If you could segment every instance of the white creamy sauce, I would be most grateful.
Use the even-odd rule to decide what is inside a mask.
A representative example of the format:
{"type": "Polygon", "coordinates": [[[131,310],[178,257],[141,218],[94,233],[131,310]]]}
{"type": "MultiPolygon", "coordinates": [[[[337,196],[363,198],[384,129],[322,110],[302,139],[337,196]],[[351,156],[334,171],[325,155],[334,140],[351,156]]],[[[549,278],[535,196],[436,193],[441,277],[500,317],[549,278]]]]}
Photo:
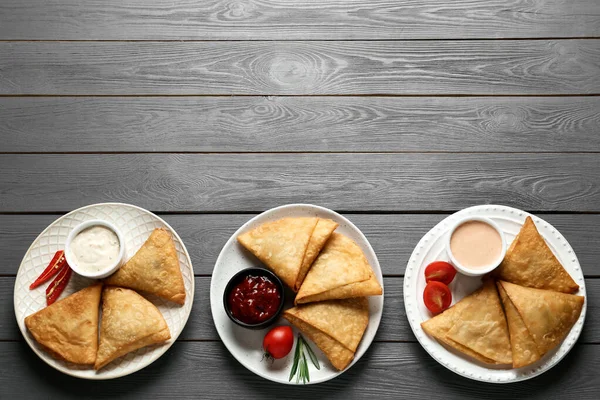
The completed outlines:
{"type": "Polygon", "coordinates": [[[93,226],[82,231],[75,236],[71,242],[70,249],[71,256],[81,270],[92,272],[98,272],[105,269],[111,265],[117,260],[120,249],[120,244],[117,235],[109,228],[102,226],[93,226]]]}
{"type": "Polygon", "coordinates": [[[455,259],[465,267],[474,269],[483,268],[494,262],[499,256],[502,250],[502,240],[498,232],[491,226],[484,222],[474,220],[466,222],[462,224],[453,232],[450,242],[450,247],[455,259]]]}

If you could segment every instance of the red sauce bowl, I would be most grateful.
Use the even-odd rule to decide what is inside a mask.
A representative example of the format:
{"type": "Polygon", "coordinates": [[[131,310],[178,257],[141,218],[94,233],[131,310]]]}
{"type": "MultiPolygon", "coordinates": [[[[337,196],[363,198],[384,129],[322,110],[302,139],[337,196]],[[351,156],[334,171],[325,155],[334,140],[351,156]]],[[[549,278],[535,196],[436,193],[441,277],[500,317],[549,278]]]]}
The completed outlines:
{"type": "Polygon", "coordinates": [[[269,270],[261,268],[249,268],[236,273],[229,281],[224,291],[223,302],[226,313],[233,322],[242,327],[252,329],[263,329],[277,321],[283,309],[285,300],[284,287],[280,279],[269,270]]]}

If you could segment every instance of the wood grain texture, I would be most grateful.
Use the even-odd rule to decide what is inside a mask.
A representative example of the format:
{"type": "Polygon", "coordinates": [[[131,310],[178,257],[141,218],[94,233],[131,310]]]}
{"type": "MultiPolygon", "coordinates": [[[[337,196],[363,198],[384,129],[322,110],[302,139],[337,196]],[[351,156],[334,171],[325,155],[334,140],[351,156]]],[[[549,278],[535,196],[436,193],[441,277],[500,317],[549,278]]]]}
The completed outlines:
{"type": "Polygon", "coordinates": [[[600,151],[600,97],[476,97],[472,98],[454,97],[230,97],[65,97],[0,97],[0,134],[2,138],[1,152],[156,152],[223,152],[400,151],[419,151],[504,152],[528,150],[534,152],[600,151]]]}
{"type": "Polygon", "coordinates": [[[163,399],[184,398],[221,399],[273,398],[298,399],[357,399],[374,398],[378,399],[421,398],[446,400],[451,399],[513,399],[526,397],[532,399],[564,398],[595,399],[597,394],[597,371],[600,366],[600,345],[576,345],[560,364],[540,377],[523,382],[501,386],[481,383],[465,379],[447,370],[433,359],[416,343],[374,343],[360,361],[342,375],[328,382],[317,385],[286,387],[272,383],[260,378],[244,368],[232,357],[221,343],[209,342],[178,342],[160,359],[141,371],[120,379],[105,381],[81,381],[54,370],[38,358],[24,342],[0,343],[0,352],[4,361],[0,364],[0,397],[9,399],[18,398],[38,399],[57,398],[63,399],[102,398],[136,399],[141,398],[163,399]]]}
{"type": "MultiPolygon", "coordinates": [[[[385,296],[384,305],[384,314],[375,341],[415,342],[416,340],[406,318],[405,308],[403,298],[403,278],[397,277],[384,277],[385,296]]],[[[178,340],[193,341],[220,340],[213,323],[210,306],[210,277],[196,277],[193,310],[187,324],[178,340]]],[[[0,340],[20,340],[21,336],[15,321],[12,301],[14,286],[14,277],[0,277],[0,336],[0,340]]],[[[587,313],[591,318],[587,318],[579,343],[600,343],[600,321],[592,317],[600,311],[600,279],[588,279],[586,283],[587,287],[587,313]]]]}
{"type": "Polygon", "coordinates": [[[515,0],[511,1],[459,0],[442,4],[434,0],[415,0],[399,2],[380,0],[330,0],[326,1],[264,0],[238,1],[216,0],[203,1],[181,0],[172,3],[143,0],[88,0],[83,3],[78,0],[27,1],[5,0],[0,5],[0,39],[53,39],[58,40],[107,39],[115,40],[148,39],[252,40],[259,39],[422,39],[598,36],[600,32],[600,8],[595,0],[515,0]]]}
{"type": "Polygon", "coordinates": [[[117,201],[131,203],[155,211],[259,211],[283,204],[304,202],[344,211],[451,211],[478,204],[503,204],[529,210],[546,211],[600,211],[600,173],[597,154],[500,154],[326,154],[88,154],[1,155],[0,164],[0,212],[66,211],[96,202],[117,201]]]}
{"type": "MultiPolygon", "coordinates": [[[[410,256],[421,237],[448,214],[345,214],[348,218],[364,233],[376,253],[384,275],[402,276],[410,256]]],[[[176,230],[188,249],[196,275],[210,276],[218,256],[225,243],[238,228],[254,216],[254,214],[214,214],[205,215],[183,214],[177,215],[161,215],[176,230]]],[[[22,259],[28,248],[38,234],[60,215],[0,215],[0,257],[3,261],[0,265],[0,275],[15,275],[22,259]]],[[[600,223],[600,215],[543,214],[539,216],[550,223],[564,235],[574,249],[586,277],[600,277],[600,248],[597,244],[597,234],[600,223]]]]}
{"type": "Polygon", "coordinates": [[[27,94],[82,95],[141,94],[283,95],[412,94],[426,95],[441,94],[581,94],[600,93],[600,40],[473,41],[403,41],[271,42],[7,42],[0,42],[0,94],[11,95],[27,94]]]}

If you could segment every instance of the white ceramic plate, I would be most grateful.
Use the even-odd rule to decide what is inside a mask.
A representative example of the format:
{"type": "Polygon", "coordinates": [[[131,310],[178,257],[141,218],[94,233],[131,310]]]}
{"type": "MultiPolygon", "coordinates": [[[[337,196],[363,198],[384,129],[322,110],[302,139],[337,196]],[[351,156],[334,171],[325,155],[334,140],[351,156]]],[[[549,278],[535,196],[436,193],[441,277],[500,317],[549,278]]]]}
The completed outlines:
{"type": "MultiPolygon", "coordinates": [[[[538,217],[518,209],[496,205],[472,206],[448,217],[439,223],[422,238],[413,252],[406,269],[404,281],[404,298],[407,317],[415,336],[427,352],[441,364],[458,374],[471,379],[493,383],[507,383],[520,381],[532,378],[545,372],[558,363],[572,348],[580,335],[586,315],[587,296],[580,317],[560,346],[546,354],[541,360],[529,366],[517,369],[502,369],[491,367],[479,362],[470,360],[451,349],[441,345],[422,330],[420,323],[429,319],[431,315],[423,303],[422,294],[425,286],[424,269],[431,262],[437,260],[448,260],[446,253],[444,239],[454,221],[465,216],[482,216],[490,218],[498,224],[504,232],[509,245],[520,230],[527,216],[531,216],[537,228],[561,263],[580,287],[578,295],[586,296],[584,277],[576,256],[566,239],[550,224],[538,217]]],[[[481,278],[469,277],[457,273],[455,280],[449,285],[453,295],[453,304],[472,292],[481,285],[481,278]]]]}
{"type": "MultiPolygon", "coordinates": [[[[226,243],[217,260],[212,276],[210,293],[212,314],[216,328],[224,344],[235,358],[249,370],[266,379],[285,384],[295,384],[295,379],[288,383],[289,374],[292,366],[294,348],[286,358],[271,363],[263,359],[262,343],[264,336],[274,325],[291,325],[282,318],[270,328],[255,331],[243,328],[233,323],[226,314],[223,305],[223,293],[230,278],[239,271],[251,267],[264,267],[260,261],[242,247],[236,240],[237,236],[266,222],[288,217],[304,217],[313,216],[331,219],[340,224],[336,231],[349,237],[359,245],[383,287],[382,273],[376,256],[368,241],[359,229],[347,219],[334,211],[321,207],[305,204],[292,204],[271,209],[253,218],[242,226],[226,243]]],[[[352,363],[346,370],[359,360],[371,344],[380,323],[383,307],[383,295],[369,297],[369,305],[370,317],[369,324],[359,345],[352,363]]],[[[306,338],[317,356],[322,367],[318,371],[309,361],[310,384],[325,382],[343,373],[335,369],[320,350],[306,338]]],[[[293,306],[292,296],[287,296],[285,309],[293,306]]],[[[294,328],[294,333],[296,337],[298,331],[294,328]]]]}
{"type": "MultiPolygon", "coordinates": [[[[87,206],[73,211],[57,219],[42,232],[31,245],[24,257],[17,274],[14,290],[14,306],[17,323],[27,343],[40,358],[54,368],[66,374],[80,378],[99,380],[116,378],[133,373],[152,363],[168,350],[182,331],[188,319],[193,302],[194,290],[194,276],[190,257],[182,241],[174,230],[163,220],[149,211],[132,205],[117,203],[105,203],[87,206]],[[27,330],[24,323],[25,317],[45,307],[45,290],[49,283],[44,284],[33,290],[29,290],[29,285],[41,274],[57,250],[64,249],[64,244],[70,231],[80,223],[92,219],[102,219],[113,223],[123,234],[126,247],[125,261],[133,256],[155,228],[163,227],[170,231],[175,242],[186,291],[186,300],[184,305],[180,306],[152,295],[141,294],[158,307],[168,324],[172,338],[164,344],[140,349],[116,360],[97,372],[91,368],[57,360],[46,353],[27,330]]],[[[70,282],[61,295],[61,299],[89,285],[94,281],[73,273],[70,282]]]]}

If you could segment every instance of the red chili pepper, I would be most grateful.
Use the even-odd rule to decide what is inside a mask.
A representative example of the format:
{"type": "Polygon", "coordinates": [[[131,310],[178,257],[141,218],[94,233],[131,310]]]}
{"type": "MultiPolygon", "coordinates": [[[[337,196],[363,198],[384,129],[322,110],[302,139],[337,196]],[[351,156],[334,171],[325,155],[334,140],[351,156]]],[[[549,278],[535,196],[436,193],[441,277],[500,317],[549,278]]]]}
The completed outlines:
{"type": "Polygon", "coordinates": [[[66,263],[66,259],[63,250],[58,250],[55,254],[51,261],[43,272],[30,286],[30,290],[35,288],[39,286],[47,281],[61,270],[61,269],[66,263]]]}
{"type": "Polygon", "coordinates": [[[65,264],[56,277],[49,285],[46,290],[46,297],[48,306],[55,302],[63,291],[67,284],[70,278],[72,271],[68,264],[65,264]]]}

